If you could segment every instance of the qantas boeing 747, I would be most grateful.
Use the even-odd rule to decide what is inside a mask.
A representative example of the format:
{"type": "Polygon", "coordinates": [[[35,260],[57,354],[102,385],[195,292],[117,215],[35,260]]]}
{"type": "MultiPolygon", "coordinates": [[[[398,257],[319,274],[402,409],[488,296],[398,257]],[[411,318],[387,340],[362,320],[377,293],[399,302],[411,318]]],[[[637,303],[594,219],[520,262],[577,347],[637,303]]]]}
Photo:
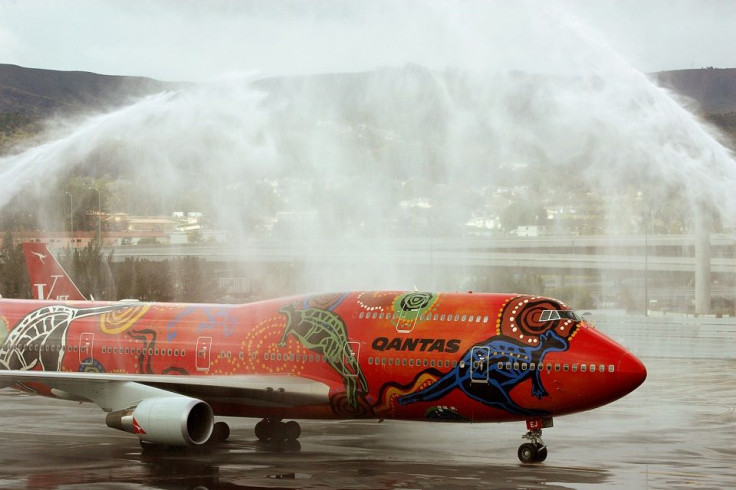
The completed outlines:
{"type": "Polygon", "coordinates": [[[646,367],[630,352],[597,330],[566,305],[551,298],[517,294],[358,291],[300,296],[238,305],[84,301],[76,287],[54,296],[52,284],[59,288],[65,275],[45,246],[26,249],[36,300],[0,300],[0,383],[36,394],[63,399],[95,403],[107,413],[106,425],[136,434],[143,445],[188,446],[223,440],[230,434],[226,424],[215,421],[215,416],[261,417],[254,430],[260,440],[294,440],[302,432],[295,419],[361,418],[458,422],[526,422],[527,431],[517,456],[524,464],[545,461],[548,449],[540,437],[555,417],[592,409],[621,398],[645,381],[646,367]]]}

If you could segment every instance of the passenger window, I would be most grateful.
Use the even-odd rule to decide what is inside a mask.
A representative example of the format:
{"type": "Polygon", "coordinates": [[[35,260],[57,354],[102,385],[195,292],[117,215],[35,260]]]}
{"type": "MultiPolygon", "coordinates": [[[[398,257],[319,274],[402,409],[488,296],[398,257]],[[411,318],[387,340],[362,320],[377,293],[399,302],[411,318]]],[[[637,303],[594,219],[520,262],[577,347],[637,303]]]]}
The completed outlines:
{"type": "Polygon", "coordinates": [[[577,372],[578,370],[578,366],[577,364],[573,364],[572,367],[572,372],[577,372]]]}
{"type": "Polygon", "coordinates": [[[561,367],[559,363],[558,363],[556,364],[555,365],[555,371],[558,372],[560,371],[561,367]]]}
{"type": "Polygon", "coordinates": [[[435,313],[433,319],[435,321],[439,320],[438,319],[438,317],[439,315],[435,313]]]}
{"type": "Polygon", "coordinates": [[[465,322],[467,318],[467,315],[462,315],[461,321],[465,322]]]}
{"type": "Polygon", "coordinates": [[[456,322],[460,320],[459,319],[460,315],[458,314],[456,314],[454,318],[454,322],[455,320],[456,322]]]}
{"type": "Polygon", "coordinates": [[[596,371],[596,366],[593,364],[591,364],[590,367],[590,372],[592,373],[596,371]]]}
{"type": "Polygon", "coordinates": [[[608,369],[609,373],[613,373],[615,369],[613,364],[612,366],[612,364],[608,366],[608,369]]]}
{"type": "Polygon", "coordinates": [[[412,367],[413,367],[414,363],[413,359],[409,359],[409,366],[412,367]]]}
{"type": "Polygon", "coordinates": [[[483,319],[483,323],[488,323],[489,318],[488,316],[484,316],[483,319]]]}
{"type": "Polygon", "coordinates": [[[502,370],[503,368],[503,362],[498,362],[497,367],[497,369],[502,370]]]}
{"type": "Polygon", "coordinates": [[[440,321],[445,321],[446,317],[445,313],[444,315],[443,313],[440,317],[440,321]]]}
{"type": "Polygon", "coordinates": [[[362,319],[364,318],[364,312],[360,312],[359,314],[359,318],[362,319]]]}
{"type": "Polygon", "coordinates": [[[507,362],[506,365],[506,370],[511,370],[512,367],[511,362],[507,362]]]}
{"type": "Polygon", "coordinates": [[[530,363],[529,369],[532,371],[533,371],[537,368],[536,367],[535,363],[530,363]]]}
{"type": "Polygon", "coordinates": [[[519,370],[519,363],[517,362],[516,361],[513,365],[513,369],[515,370],[519,370]]]}
{"type": "Polygon", "coordinates": [[[528,364],[526,363],[522,363],[521,366],[521,370],[526,371],[528,368],[528,364]]]}
{"type": "Polygon", "coordinates": [[[369,357],[368,359],[368,363],[369,365],[373,365],[373,357],[369,357]]]}
{"type": "Polygon", "coordinates": [[[605,373],[605,366],[601,364],[600,366],[599,364],[599,372],[603,373],[604,371],[605,373]]]}
{"type": "Polygon", "coordinates": [[[564,372],[568,372],[569,370],[569,366],[568,364],[564,364],[563,366],[563,370],[564,372]]]}
{"type": "Polygon", "coordinates": [[[585,373],[587,370],[587,365],[585,364],[581,364],[581,367],[580,365],[581,372],[585,373]]]}

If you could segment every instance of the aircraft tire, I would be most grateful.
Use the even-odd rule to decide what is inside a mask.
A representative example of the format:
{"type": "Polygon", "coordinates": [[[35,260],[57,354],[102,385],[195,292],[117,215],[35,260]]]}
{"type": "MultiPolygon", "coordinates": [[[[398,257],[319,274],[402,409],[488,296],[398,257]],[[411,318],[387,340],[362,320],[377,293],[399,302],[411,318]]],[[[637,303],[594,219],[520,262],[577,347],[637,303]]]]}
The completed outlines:
{"type": "Polygon", "coordinates": [[[538,451],[536,445],[531,443],[523,443],[519,448],[517,454],[519,459],[522,463],[527,464],[538,462],[537,458],[538,456],[538,451]]]}
{"type": "Polygon", "coordinates": [[[290,441],[297,440],[301,434],[301,428],[299,423],[295,421],[290,421],[284,424],[284,439],[290,441]]]}
{"type": "Polygon", "coordinates": [[[272,423],[270,440],[275,441],[281,441],[285,440],[286,424],[280,421],[272,423]]]}
{"type": "Polygon", "coordinates": [[[537,449],[537,453],[536,462],[540,463],[546,460],[548,453],[547,448],[545,447],[538,447],[537,449]]]}
{"type": "Polygon", "coordinates": [[[223,422],[216,422],[213,427],[213,430],[208,443],[218,443],[225,442],[229,437],[230,433],[230,429],[227,423],[223,422]]]}
{"type": "Polygon", "coordinates": [[[271,435],[273,431],[273,423],[265,418],[257,423],[254,429],[255,434],[258,440],[262,441],[266,441],[271,438],[271,435]]]}

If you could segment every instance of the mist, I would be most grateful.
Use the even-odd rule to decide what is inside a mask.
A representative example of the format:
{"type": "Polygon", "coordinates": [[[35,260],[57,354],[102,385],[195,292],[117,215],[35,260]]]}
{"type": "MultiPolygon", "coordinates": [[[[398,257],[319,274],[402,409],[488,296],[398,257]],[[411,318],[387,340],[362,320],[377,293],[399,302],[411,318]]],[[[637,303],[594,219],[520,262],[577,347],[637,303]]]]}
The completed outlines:
{"type": "MultiPolygon", "coordinates": [[[[501,214],[510,207],[532,206],[549,210],[576,207],[578,213],[602,213],[598,230],[580,230],[559,226],[557,233],[593,232],[611,234],[640,232],[643,216],[657,214],[672,231],[687,231],[698,213],[712,214],[720,226],[733,226],[736,213],[736,164],[733,153],[719,142],[719,135],[636,69],[589,26],[559,6],[544,7],[531,3],[470,3],[388,2],[377,5],[348,4],[337,10],[287,1],[276,6],[253,5],[246,27],[263,43],[263,60],[256,56],[248,73],[208,74],[206,61],[198,84],[180,90],[154,95],[111,111],[83,117],[50,121],[44,140],[0,159],[0,207],[22,191],[43,196],[55,178],[76,168],[126,181],[141,195],[156,195],[156,212],[201,211],[236,244],[270,236],[303,247],[324,245],[343,251],[369,238],[372,249],[394,249],[399,239],[465,239],[468,221],[501,214]],[[293,47],[288,60],[273,66],[267,57],[289,50],[266,47],[271,41],[293,47]],[[271,31],[284,31],[270,40],[271,31]]],[[[388,261],[379,267],[356,260],[318,278],[312,289],[411,287],[414,280],[388,261]]],[[[439,289],[457,289],[463,285],[455,276],[432,279],[439,289]]],[[[143,214],[134,195],[112,210],[143,214]]],[[[227,36],[238,27],[224,19],[219,36],[227,36]]],[[[488,237],[503,230],[485,229],[488,237]]]]}

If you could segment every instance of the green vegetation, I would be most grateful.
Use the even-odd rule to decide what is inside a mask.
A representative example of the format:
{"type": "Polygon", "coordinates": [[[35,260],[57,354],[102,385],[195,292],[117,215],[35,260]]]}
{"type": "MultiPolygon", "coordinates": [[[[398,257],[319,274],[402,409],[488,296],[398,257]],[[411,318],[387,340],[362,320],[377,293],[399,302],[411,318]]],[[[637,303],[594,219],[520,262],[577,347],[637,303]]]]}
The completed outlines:
{"type": "MultiPolygon", "coordinates": [[[[216,302],[220,294],[214,279],[202,271],[203,259],[192,257],[175,258],[163,261],[154,261],[128,258],[122,262],[113,262],[113,252],[105,254],[97,241],[92,241],[87,247],[74,250],[66,249],[59,254],[59,261],[83,294],[87,297],[101,300],[138,299],[142,301],[168,302],[172,301],[193,302],[216,302]]],[[[27,276],[24,256],[20,245],[13,245],[12,234],[6,231],[0,251],[0,296],[7,298],[31,298],[29,281],[27,276]]]]}
{"type": "Polygon", "coordinates": [[[14,246],[11,233],[6,231],[0,251],[2,255],[0,258],[0,296],[7,298],[30,298],[29,283],[25,266],[25,261],[21,246],[14,246]]]}

